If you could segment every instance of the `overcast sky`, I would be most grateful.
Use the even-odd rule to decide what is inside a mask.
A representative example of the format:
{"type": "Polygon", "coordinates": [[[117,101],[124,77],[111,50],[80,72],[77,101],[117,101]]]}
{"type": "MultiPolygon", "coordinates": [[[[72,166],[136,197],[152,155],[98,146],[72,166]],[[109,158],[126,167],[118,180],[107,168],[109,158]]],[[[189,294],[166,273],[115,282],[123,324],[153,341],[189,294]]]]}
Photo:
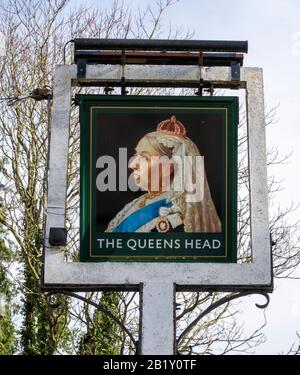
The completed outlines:
{"type": "MultiPolygon", "coordinates": [[[[272,168],[269,173],[275,173],[278,179],[284,179],[284,190],[278,194],[278,201],[283,207],[289,206],[292,201],[296,203],[300,202],[299,196],[300,132],[300,105],[299,90],[297,86],[300,82],[300,0],[233,0],[229,1],[221,0],[180,0],[169,9],[165,16],[165,29],[167,33],[169,24],[175,27],[181,25],[188,29],[195,30],[194,39],[206,39],[249,40],[249,51],[245,61],[245,66],[258,66],[264,68],[265,90],[265,101],[267,109],[279,105],[276,116],[278,121],[269,127],[267,133],[267,141],[268,147],[277,146],[283,155],[293,152],[290,163],[272,168]]],[[[265,330],[268,341],[257,350],[258,354],[274,354],[287,351],[290,346],[296,339],[296,330],[300,331],[300,302],[299,281],[282,281],[276,284],[276,289],[271,298],[271,303],[267,311],[268,324],[265,330]]],[[[262,312],[257,309],[254,304],[261,297],[250,297],[246,302],[241,304],[244,311],[245,329],[255,328],[258,322],[262,320],[262,312]]],[[[150,0],[124,0],[125,4],[131,5],[133,9],[142,8],[155,2],[150,0]]],[[[113,0],[75,0],[74,4],[87,4],[111,6],[113,0]]],[[[298,211],[293,217],[297,220],[298,211]]]]}

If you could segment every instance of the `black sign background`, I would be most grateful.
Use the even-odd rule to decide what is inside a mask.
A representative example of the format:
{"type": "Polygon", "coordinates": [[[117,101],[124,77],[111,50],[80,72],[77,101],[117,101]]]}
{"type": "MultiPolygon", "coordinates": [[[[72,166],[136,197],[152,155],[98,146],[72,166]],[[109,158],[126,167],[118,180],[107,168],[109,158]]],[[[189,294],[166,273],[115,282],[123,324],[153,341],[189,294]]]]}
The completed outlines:
{"type": "MultiPolygon", "coordinates": [[[[213,200],[220,218],[221,214],[222,159],[222,116],[218,113],[180,113],[175,109],[157,113],[100,113],[96,115],[95,130],[95,158],[105,155],[112,156],[117,162],[117,188],[119,185],[119,148],[127,148],[128,159],[135,154],[135,147],[138,142],[145,134],[156,130],[157,124],[161,121],[171,117],[174,113],[178,120],[183,123],[187,131],[187,135],[197,146],[201,155],[204,155],[204,160],[207,177],[213,200]]],[[[125,191],[109,192],[100,192],[96,189],[96,228],[97,232],[103,232],[106,228],[108,223],[126,204],[145,192],[141,191],[133,192],[129,190],[125,191]]],[[[127,176],[131,175],[132,171],[129,167],[127,170],[127,176]]],[[[97,169],[97,173],[101,172],[101,169],[97,169]]]]}

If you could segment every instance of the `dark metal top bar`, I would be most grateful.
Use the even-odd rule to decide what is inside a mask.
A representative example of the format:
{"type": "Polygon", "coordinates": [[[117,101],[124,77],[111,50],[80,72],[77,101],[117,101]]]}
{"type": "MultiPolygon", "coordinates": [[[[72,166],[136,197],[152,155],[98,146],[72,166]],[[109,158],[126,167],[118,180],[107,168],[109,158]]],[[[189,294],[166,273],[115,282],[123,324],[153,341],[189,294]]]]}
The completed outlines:
{"type": "Polygon", "coordinates": [[[112,51],[88,51],[80,50],[74,52],[74,62],[77,63],[80,59],[85,60],[87,64],[132,64],[155,65],[192,65],[213,66],[231,66],[232,61],[239,62],[242,67],[243,63],[244,55],[240,53],[223,53],[210,52],[206,53],[198,52],[151,52],[139,51],[132,52],[112,51]]]}
{"type": "Polygon", "coordinates": [[[202,40],[170,40],[158,39],[154,40],[148,39],[90,39],[74,39],[75,50],[125,50],[123,49],[132,50],[137,50],[160,51],[164,50],[173,51],[191,51],[193,50],[207,52],[237,52],[248,53],[248,41],[222,41],[210,40],[206,41],[202,40]]]}

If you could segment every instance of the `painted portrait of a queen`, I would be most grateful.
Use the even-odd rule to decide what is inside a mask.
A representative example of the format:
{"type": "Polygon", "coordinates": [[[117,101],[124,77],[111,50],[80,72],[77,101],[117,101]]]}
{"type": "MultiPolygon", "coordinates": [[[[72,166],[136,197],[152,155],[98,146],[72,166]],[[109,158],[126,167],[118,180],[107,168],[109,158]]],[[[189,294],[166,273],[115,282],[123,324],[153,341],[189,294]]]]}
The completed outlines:
{"type": "Polygon", "coordinates": [[[209,185],[206,176],[204,159],[194,142],[189,138],[185,127],[174,115],[158,124],[155,131],[145,134],[137,143],[135,148],[136,154],[131,158],[130,163],[135,184],[145,193],[126,204],[108,224],[105,232],[193,232],[216,233],[221,232],[221,223],[211,196],[209,185]]]}

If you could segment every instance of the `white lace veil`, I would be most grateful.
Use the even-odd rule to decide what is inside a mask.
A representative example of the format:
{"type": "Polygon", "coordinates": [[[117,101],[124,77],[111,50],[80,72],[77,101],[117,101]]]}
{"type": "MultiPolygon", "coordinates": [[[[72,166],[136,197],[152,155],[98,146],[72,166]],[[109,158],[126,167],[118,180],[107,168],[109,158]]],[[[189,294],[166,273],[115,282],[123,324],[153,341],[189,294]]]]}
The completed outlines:
{"type": "Polygon", "coordinates": [[[204,163],[197,147],[187,136],[168,134],[162,131],[155,131],[145,135],[153,147],[159,148],[162,155],[160,144],[172,150],[172,154],[171,158],[174,164],[174,177],[171,185],[170,196],[169,198],[173,204],[172,208],[174,212],[180,212],[183,217],[185,232],[221,232],[221,223],[211,196],[205,172],[204,163]]]}

